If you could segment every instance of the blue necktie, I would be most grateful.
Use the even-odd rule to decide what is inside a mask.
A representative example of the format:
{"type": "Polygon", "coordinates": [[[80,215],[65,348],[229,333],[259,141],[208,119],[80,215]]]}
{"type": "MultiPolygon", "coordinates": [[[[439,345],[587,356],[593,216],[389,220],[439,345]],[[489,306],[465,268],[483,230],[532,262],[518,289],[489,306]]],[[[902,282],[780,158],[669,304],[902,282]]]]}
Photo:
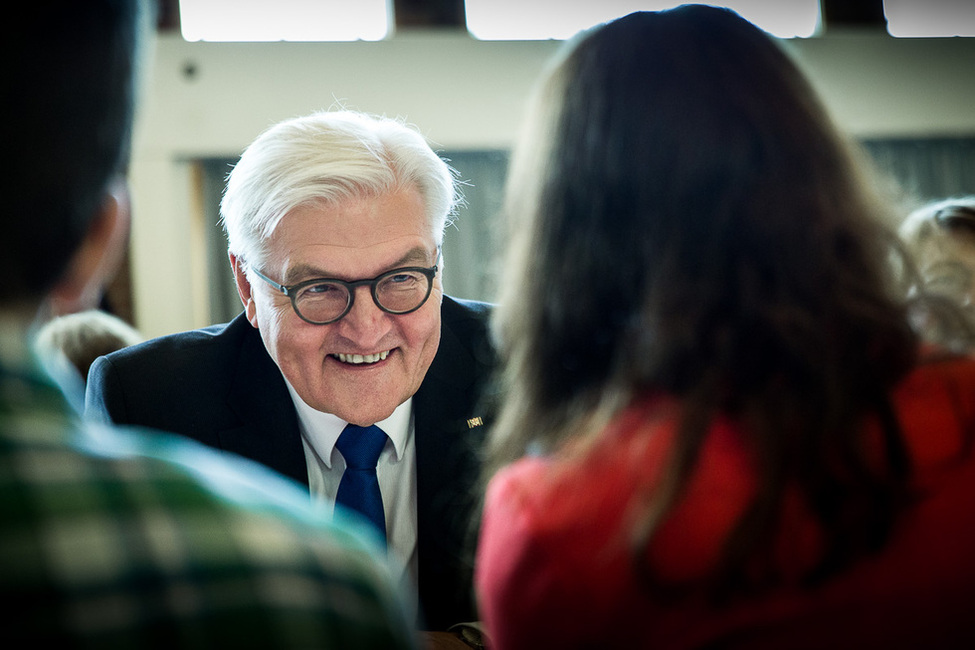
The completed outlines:
{"type": "Polygon", "coordinates": [[[387,436],[380,428],[374,425],[364,427],[348,424],[337,440],[336,445],[346,461],[346,469],[341,480],[335,502],[360,513],[376,525],[384,540],[386,533],[384,510],[376,470],[378,459],[386,443],[387,436]]]}

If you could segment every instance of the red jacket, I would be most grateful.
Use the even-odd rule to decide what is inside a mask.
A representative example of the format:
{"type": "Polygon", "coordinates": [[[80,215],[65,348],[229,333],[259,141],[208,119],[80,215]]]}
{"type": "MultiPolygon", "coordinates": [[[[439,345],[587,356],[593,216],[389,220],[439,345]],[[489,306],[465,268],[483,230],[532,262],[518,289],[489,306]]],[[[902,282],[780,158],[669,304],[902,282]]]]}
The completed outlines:
{"type": "MultiPolygon", "coordinates": [[[[653,489],[675,424],[676,402],[669,398],[651,397],[622,414],[586,452],[551,458],[526,458],[501,471],[489,484],[475,572],[481,615],[497,650],[551,647],[628,647],[683,648],[717,645],[722,647],[821,648],[975,647],[975,459],[966,450],[975,433],[975,359],[954,359],[923,364],[898,385],[892,398],[914,466],[913,485],[922,496],[917,505],[903,513],[893,537],[880,554],[863,559],[812,591],[788,583],[760,596],[739,598],[723,608],[708,606],[701,593],[669,605],[652,596],[635,578],[627,536],[633,520],[633,496],[653,489]]],[[[663,577],[682,580],[706,575],[714,564],[726,535],[755,490],[749,457],[733,422],[720,418],[712,426],[687,493],[658,532],[647,551],[650,563],[663,577]]],[[[788,507],[774,558],[784,575],[796,575],[817,556],[817,528],[799,507],[788,507]]]]}

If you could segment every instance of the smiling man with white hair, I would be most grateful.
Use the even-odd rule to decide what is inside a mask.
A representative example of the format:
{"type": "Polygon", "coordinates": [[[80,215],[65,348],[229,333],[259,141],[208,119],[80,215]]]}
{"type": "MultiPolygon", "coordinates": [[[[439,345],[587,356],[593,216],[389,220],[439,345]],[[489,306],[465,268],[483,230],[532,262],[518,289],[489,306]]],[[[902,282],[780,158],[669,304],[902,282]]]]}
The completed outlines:
{"type": "Polygon", "coordinates": [[[478,474],[477,454],[486,415],[480,410],[495,360],[487,332],[488,305],[443,296],[443,231],[459,198],[451,170],[417,131],[396,120],[347,111],[331,111],[288,120],[268,129],[247,149],[229,177],[221,207],[231,265],[244,310],[233,322],[157,339],[97,360],[90,374],[86,410],[94,417],[176,431],[209,445],[254,459],[308,486],[313,498],[361,512],[387,540],[391,560],[401,567],[405,584],[417,588],[423,629],[438,630],[475,618],[465,541],[474,511],[472,484],[478,474]]]}

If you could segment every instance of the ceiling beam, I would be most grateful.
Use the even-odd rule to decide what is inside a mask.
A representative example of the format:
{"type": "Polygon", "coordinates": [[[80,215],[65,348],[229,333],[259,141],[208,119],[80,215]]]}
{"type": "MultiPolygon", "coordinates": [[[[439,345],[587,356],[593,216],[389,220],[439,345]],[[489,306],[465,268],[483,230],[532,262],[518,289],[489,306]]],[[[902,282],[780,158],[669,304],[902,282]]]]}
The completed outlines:
{"type": "Polygon", "coordinates": [[[453,28],[466,29],[466,13],[464,0],[393,0],[395,23],[397,28],[453,28]]]}
{"type": "MultiPolygon", "coordinates": [[[[466,29],[466,13],[464,0],[393,0],[395,23],[397,28],[447,28],[466,29]]],[[[832,28],[881,29],[886,30],[886,19],[883,8],[883,0],[820,0],[824,30],[828,31],[832,28]]],[[[161,31],[179,30],[179,0],[154,0],[158,7],[158,26],[161,31]]]]}
{"type": "Polygon", "coordinates": [[[158,31],[162,32],[175,31],[179,31],[180,27],[180,13],[179,0],[154,0],[156,7],[156,26],[158,31]]]}
{"type": "Polygon", "coordinates": [[[861,29],[879,29],[886,30],[887,24],[883,6],[883,0],[820,0],[824,30],[852,28],[861,29]]]}
{"type": "MultiPolygon", "coordinates": [[[[466,29],[465,0],[393,0],[395,23],[397,28],[439,28],[444,27],[466,29]]],[[[179,0],[153,0],[157,6],[157,28],[161,31],[178,31],[180,27],[179,14],[179,0]]]]}

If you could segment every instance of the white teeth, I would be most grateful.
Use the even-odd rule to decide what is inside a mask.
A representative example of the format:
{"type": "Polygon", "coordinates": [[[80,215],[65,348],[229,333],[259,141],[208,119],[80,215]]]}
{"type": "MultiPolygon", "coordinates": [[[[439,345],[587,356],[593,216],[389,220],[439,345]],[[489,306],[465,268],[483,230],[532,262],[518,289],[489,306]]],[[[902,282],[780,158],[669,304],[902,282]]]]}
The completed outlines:
{"type": "Polygon", "coordinates": [[[378,353],[365,355],[355,354],[346,354],[340,353],[332,355],[344,363],[355,364],[371,364],[386,359],[389,353],[389,350],[378,353]]]}

